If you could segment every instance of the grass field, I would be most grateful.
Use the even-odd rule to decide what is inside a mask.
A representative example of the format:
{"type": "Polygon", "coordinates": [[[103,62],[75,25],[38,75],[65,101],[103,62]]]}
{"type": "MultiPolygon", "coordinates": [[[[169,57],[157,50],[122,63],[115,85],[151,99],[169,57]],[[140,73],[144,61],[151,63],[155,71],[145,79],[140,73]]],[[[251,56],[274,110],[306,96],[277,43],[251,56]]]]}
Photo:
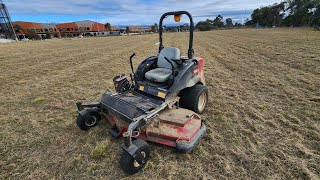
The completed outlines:
{"type": "MultiPolygon", "coordinates": [[[[264,29],[262,30],[240,30],[201,32],[195,34],[194,48],[196,56],[205,57],[205,70],[206,82],[209,89],[209,104],[204,115],[207,121],[208,130],[207,135],[191,154],[178,154],[172,148],[151,144],[151,158],[144,170],[131,177],[146,179],[200,179],[320,179],[320,33],[305,29],[264,29]]],[[[130,73],[128,59],[132,52],[136,52],[135,68],[140,60],[157,53],[158,35],[154,35],[79,39],[67,39],[9,44],[0,44],[0,123],[0,179],[105,179],[132,178],[125,175],[120,168],[119,161],[122,150],[120,146],[123,140],[112,140],[106,130],[108,125],[104,122],[88,132],[82,132],[76,127],[75,120],[77,113],[75,103],[79,101],[97,101],[106,88],[113,89],[112,78],[119,73],[130,73]]],[[[184,33],[165,34],[166,44],[180,48],[184,54],[187,52],[188,34],[184,33]]]]}

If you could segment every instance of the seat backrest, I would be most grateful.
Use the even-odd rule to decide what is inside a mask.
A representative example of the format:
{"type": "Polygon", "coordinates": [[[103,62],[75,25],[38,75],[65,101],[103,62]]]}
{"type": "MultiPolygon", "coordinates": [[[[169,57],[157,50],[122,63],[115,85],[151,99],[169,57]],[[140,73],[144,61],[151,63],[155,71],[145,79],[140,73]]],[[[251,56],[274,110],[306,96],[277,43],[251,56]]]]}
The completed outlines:
{"type": "Polygon", "coordinates": [[[172,69],[172,68],[171,64],[163,57],[167,57],[172,63],[175,68],[178,66],[177,63],[176,63],[170,59],[180,59],[181,57],[180,50],[178,48],[172,47],[164,47],[159,54],[157,62],[157,66],[160,68],[163,68],[172,69]]]}

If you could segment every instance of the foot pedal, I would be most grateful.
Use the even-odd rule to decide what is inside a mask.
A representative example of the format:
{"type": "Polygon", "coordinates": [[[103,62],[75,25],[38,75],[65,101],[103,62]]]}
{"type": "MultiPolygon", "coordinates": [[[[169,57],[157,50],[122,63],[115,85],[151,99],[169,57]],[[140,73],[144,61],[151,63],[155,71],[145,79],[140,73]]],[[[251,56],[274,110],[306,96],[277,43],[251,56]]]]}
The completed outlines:
{"type": "Polygon", "coordinates": [[[115,139],[119,137],[120,136],[120,132],[116,126],[115,125],[110,128],[108,129],[110,130],[108,130],[111,136],[115,139]]]}

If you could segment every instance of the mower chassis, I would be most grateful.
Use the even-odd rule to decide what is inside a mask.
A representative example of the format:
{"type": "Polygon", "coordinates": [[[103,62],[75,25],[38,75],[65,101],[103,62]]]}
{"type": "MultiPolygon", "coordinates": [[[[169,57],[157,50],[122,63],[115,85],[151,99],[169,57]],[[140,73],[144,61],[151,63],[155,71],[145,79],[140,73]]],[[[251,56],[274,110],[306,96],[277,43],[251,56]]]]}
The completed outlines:
{"type": "Polygon", "coordinates": [[[163,31],[162,24],[164,19],[172,15],[180,21],[180,15],[187,15],[190,20],[190,33],[189,40],[188,57],[183,57],[176,59],[167,59],[170,57],[163,57],[171,64],[172,70],[172,79],[168,80],[168,86],[154,85],[144,81],[145,73],[156,68],[157,57],[147,59],[141,62],[135,74],[133,67],[132,58],[136,55],[133,53],[130,57],[131,73],[131,84],[125,75],[116,76],[113,80],[117,94],[113,94],[109,91],[106,91],[99,102],[85,103],[79,102],[76,104],[79,112],[76,122],[78,126],[81,130],[88,130],[96,125],[103,115],[111,126],[109,132],[112,137],[116,138],[122,135],[124,138],[124,144],[120,146],[124,150],[121,157],[120,162],[121,167],[126,173],[131,174],[137,173],[146,163],[150,155],[150,148],[146,140],[168,146],[174,147],[180,152],[189,153],[206,133],[206,127],[203,120],[197,113],[201,114],[206,106],[208,98],[208,90],[205,86],[204,74],[203,72],[204,62],[203,58],[194,58],[193,41],[194,22],[191,14],[185,11],[166,12],[161,16],[159,24],[159,54],[164,50],[163,39],[163,31]],[[181,60],[181,68],[177,68],[178,74],[175,73],[175,68],[172,61],[181,60]],[[200,96],[205,98],[203,104],[199,106],[200,96]],[[180,102],[181,108],[179,106],[179,101],[180,97],[182,98],[180,102]],[[135,166],[137,161],[140,166],[135,166]]]}

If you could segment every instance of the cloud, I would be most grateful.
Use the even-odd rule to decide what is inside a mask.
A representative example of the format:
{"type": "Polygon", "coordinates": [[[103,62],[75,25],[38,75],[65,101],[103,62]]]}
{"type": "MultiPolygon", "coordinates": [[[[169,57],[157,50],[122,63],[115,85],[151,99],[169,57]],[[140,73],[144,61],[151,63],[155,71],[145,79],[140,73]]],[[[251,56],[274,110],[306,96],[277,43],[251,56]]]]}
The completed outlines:
{"type": "Polygon", "coordinates": [[[237,19],[242,19],[250,16],[252,10],[261,6],[269,5],[282,0],[279,0],[211,0],[164,0],[160,1],[146,0],[67,0],[29,0],[22,3],[21,0],[3,0],[10,12],[14,17],[23,15],[34,16],[49,16],[47,15],[56,16],[71,16],[71,20],[73,16],[86,16],[90,18],[94,16],[99,17],[99,21],[109,22],[113,24],[151,24],[158,21],[159,17],[165,12],[170,11],[185,10],[190,12],[195,17],[195,21],[207,18],[211,18],[219,14],[237,19]],[[247,16],[245,13],[247,10],[247,16]]]}

